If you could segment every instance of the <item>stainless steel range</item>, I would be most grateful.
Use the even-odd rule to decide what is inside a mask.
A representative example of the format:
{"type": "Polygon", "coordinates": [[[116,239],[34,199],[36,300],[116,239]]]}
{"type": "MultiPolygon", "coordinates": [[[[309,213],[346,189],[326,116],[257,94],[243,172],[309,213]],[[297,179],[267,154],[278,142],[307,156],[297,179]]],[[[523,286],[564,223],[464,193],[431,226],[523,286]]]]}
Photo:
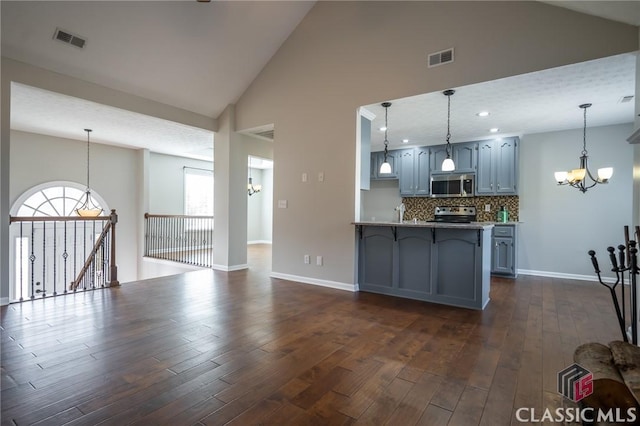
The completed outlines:
{"type": "Polygon", "coordinates": [[[440,207],[435,207],[434,222],[463,223],[468,223],[477,221],[476,208],[473,206],[444,206],[440,207]]]}

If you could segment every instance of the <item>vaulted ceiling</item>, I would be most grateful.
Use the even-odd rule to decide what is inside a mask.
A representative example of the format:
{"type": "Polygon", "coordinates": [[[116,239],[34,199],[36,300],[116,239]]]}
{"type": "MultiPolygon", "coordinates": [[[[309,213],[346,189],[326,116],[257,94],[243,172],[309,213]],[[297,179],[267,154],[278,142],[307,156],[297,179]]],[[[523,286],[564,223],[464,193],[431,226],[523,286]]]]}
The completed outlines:
{"type": "MultiPolygon", "coordinates": [[[[97,2],[57,1],[53,2],[5,1],[0,2],[2,25],[2,55],[13,59],[210,117],[217,117],[228,104],[234,104],[314,4],[310,1],[218,1],[203,3],[188,1],[97,2]],[[87,40],[83,49],[53,39],[57,28],[87,40]]],[[[84,140],[84,127],[93,126],[92,141],[148,148],[154,151],[198,157],[211,147],[212,133],[153,118],[123,117],[130,112],[20,86],[12,98],[12,128],[27,131],[84,140]],[[107,121],[104,117],[119,117],[107,121]]],[[[640,26],[640,2],[548,2],[549,3],[640,26]]],[[[518,107],[531,110],[526,89],[537,90],[535,84],[518,81],[518,97],[524,101],[518,107]]],[[[620,108],[622,114],[613,120],[631,120],[629,109],[620,108]]],[[[498,126],[518,131],[515,126],[506,122],[498,126]]],[[[606,72],[607,61],[599,64],[599,71],[606,72]]],[[[452,101],[453,105],[464,95],[461,90],[452,101]]],[[[492,82],[492,91],[501,90],[497,82],[492,82]]],[[[395,113],[397,118],[402,103],[397,103],[395,113]]],[[[612,61],[611,66],[620,68],[620,61],[612,61]]],[[[570,110],[570,118],[575,122],[575,111],[570,110]]],[[[629,86],[618,90],[629,94],[629,86]]],[[[434,94],[433,102],[442,101],[434,94]]],[[[440,112],[442,105],[432,106],[440,112]]],[[[437,121],[438,132],[443,123],[437,121]]],[[[469,131],[475,135],[479,129],[469,131]]]]}

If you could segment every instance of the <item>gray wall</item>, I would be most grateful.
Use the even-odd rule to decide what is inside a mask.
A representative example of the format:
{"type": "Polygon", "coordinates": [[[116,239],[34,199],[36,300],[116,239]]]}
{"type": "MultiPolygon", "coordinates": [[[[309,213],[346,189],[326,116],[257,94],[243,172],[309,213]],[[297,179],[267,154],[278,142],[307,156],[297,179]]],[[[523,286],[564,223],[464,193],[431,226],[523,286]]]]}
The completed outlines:
{"type": "Polygon", "coordinates": [[[236,104],[236,130],[248,129],[269,123],[275,124],[274,160],[277,164],[274,177],[274,200],[288,200],[288,209],[274,208],[273,272],[279,275],[316,283],[343,283],[345,288],[353,288],[356,256],[353,222],[359,178],[356,174],[356,110],[362,105],[446,89],[637,50],[638,28],[586,15],[538,2],[317,2],[236,104]],[[455,47],[456,56],[454,64],[430,69],[426,67],[426,54],[448,48],[455,47]],[[301,253],[324,256],[324,266],[304,265],[301,253]],[[324,171],[325,182],[301,182],[300,176],[304,171],[313,177],[324,171]]]}
{"type": "Polygon", "coordinates": [[[586,251],[594,248],[604,264],[609,264],[605,257],[607,246],[616,246],[623,242],[623,226],[632,224],[633,147],[625,141],[632,130],[632,124],[587,128],[587,145],[590,168],[595,174],[598,167],[614,166],[614,174],[609,184],[596,186],[584,193],[567,186],[557,186],[553,176],[553,172],[578,167],[579,156],[582,149],[582,129],[540,134],[524,135],[521,140],[520,155],[520,218],[522,222],[519,234],[519,269],[527,273],[558,273],[562,274],[594,277],[593,270],[586,251]]]}
{"type": "MultiPolygon", "coordinates": [[[[117,235],[117,248],[118,277],[120,282],[137,280],[138,227],[137,218],[144,213],[138,211],[136,201],[137,195],[136,174],[137,158],[136,151],[119,147],[97,144],[92,144],[91,153],[93,160],[91,164],[91,188],[104,199],[110,208],[116,209],[118,214],[117,235]]],[[[11,155],[10,204],[13,205],[17,198],[30,188],[43,183],[54,181],[72,181],[86,186],[86,141],[66,139],[11,130],[11,155]]]]}
{"type": "Polygon", "coordinates": [[[155,153],[150,153],[149,178],[149,213],[156,214],[184,214],[184,167],[191,167],[200,169],[213,170],[213,163],[205,161],[198,160],[155,153]]]}

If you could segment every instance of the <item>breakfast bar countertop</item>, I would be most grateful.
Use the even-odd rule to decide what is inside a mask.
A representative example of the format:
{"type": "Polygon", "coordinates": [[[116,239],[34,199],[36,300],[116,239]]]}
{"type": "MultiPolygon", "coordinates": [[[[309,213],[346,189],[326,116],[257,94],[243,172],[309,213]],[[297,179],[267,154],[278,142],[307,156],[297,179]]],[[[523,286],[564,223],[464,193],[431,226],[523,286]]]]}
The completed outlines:
{"type": "Polygon", "coordinates": [[[479,222],[457,223],[446,222],[408,221],[399,222],[395,221],[356,221],[351,224],[358,226],[385,226],[392,227],[435,228],[470,229],[490,229],[494,227],[495,223],[493,222],[479,222]]]}

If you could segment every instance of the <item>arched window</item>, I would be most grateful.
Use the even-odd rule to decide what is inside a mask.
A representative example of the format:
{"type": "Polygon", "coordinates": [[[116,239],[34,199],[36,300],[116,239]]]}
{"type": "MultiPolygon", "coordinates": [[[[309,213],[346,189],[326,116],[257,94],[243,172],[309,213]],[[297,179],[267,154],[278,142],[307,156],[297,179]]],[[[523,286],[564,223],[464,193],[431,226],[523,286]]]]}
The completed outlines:
{"type": "MultiPolygon", "coordinates": [[[[79,183],[64,181],[56,181],[39,185],[26,191],[14,202],[10,212],[11,217],[50,217],[51,221],[14,221],[10,228],[11,245],[10,252],[12,263],[10,270],[10,279],[13,284],[10,288],[10,299],[14,301],[50,295],[65,293],[71,281],[76,277],[103,228],[105,219],[101,222],[83,220],[75,211],[85,200],[85,186],[79,183]],[[57,217],[74,217],[74,220],[58,220],[57,217]]],[[[104,282],[106,263],[98,262],[92,270],[92,288],[103,286],[104,282]]],[[[91,199],[95,206],[103,209],[103,215],[108,215],[110,210],[103,199],[92,190],[91,199]]]]}
{"type": "MultiPolygon", "coordinates": [[[[81,206],[85,198],[85,190],[82,185],[72,182],[52,182],[29,189],[14,204],[12,211],[12,216],[77,216],[76,209],[81,206]]],[[[91,201],[98,207],[103,209],[104,215],[109,211],[103,199],[92,191],[91,196],[91,201]]]]}

